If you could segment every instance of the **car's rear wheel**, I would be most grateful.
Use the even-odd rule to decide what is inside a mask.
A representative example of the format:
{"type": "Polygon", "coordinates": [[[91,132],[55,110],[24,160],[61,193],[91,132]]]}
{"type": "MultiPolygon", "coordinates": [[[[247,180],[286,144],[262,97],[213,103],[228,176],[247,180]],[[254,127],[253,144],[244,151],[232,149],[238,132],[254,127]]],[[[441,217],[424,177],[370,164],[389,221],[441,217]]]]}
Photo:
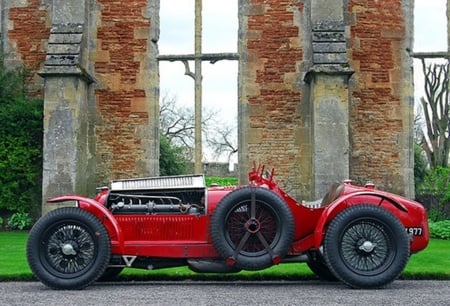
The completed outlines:
{"type": "Polygon", "coordinates": [[[324,259],[323,258],[320,254],[312,253],[308,253],[307,255],[308,257],[307,264],[311,271],[316,275],[322,280],[327,281],[337,281],[337,279],[326,264],[324,259]]]}
{"type": "Polygon", "coordinates": [[[400,221],[391,213],[385,209],[374,205],[367,205],[363,204],[350,207],[344,210],[334,218],[327,229],[324,241],[324,255],[327,265],[336,277],[349,286],[355,288],[377,288],[382,287],[390,283],[398,277],[406,265],[409,258],[409,242],[404,228],[400,221]]]}
{"type": "Polygon", "coordinates": [[[104,226],[95,216],[88,212],[75,207],[63,207],[50,212],[38,220],[30,232],[27,244],[27,257],[30,268],[37,278],[49,287],[56,289],[82,289],[98,279],[104,272],[109,262],[111,250],[109,236],[104,226]]]}
{"type": "Polygon", "coordinates": [[[290,209],[278,195],[268,189],[257,187],[245,187],[231,192],[220,201],[211,219],[211,232],[214,245],[219,253],[226,261],[227,265],[246,270],[256,270],[263,269],[280,262],[285,255],[292,242],[294,229],[294,221],[290,209]]]}

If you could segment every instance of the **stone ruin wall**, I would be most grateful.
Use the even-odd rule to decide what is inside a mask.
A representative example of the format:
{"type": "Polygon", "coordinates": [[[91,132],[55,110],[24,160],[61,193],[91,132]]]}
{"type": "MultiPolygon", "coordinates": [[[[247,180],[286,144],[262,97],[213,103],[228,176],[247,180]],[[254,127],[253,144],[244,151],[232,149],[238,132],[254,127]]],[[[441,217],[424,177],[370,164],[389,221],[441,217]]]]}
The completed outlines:
{"type": "MultiPolygon", "coordinates": [[[[303,111],[302,94],[302,78],[304,74],[302,70],[304,52],[303,41],[304,5],[299,1],[290,2],[280,1],[245,1],[245,5],[239,9],[242,16],[240,27],[241,35],[244,39],[240,43],[241,60],[240,65],[241,77],[239,86],[242,99],[240,105],[240,129],[247,132],[242,135],[239,143],[240,153],[239,163],[251,168],[253,161],[276,169],[277,179],[291,192],[297,193],[301,188],[302,194],[311,188],[311,151],[310,129],[306,126],[309,119],[304,117],[309,115],[303,111]]],[[[245,180],[245,169],[241,174],[240,180],[245,180]]]]}
{"type": "Polygon", "coordinates": [[[349,46],[352,67],[356,70],[352,90],[351,125],[352,152],[350,161],[352,178],[363,182],[370,179],[385,189],[414,197],[414,186],[413,125],[414,99],[412,61],[410,54],[413,44],[413,1],[351,1],[349,7],[351,27],[349,46]]]}
{"type": "MultiPolygon", "coordinates": [[[[322,31],[314,26],[314,18],[326,18],[328,12],[320,12],[310,1],[240,0],[240,32],[239,51],[241,56],[239,82],[240,178],[245,181],[247,171],[254,161],[262,162],[277,170],[277,180],[296,197],[312,198],[322,193],[324,186],[337,179],[351,178],[363,183],[368,180],[374,181],[378,187],[413,196],[412,105],[413,101],[412,60],[406,50],[412,47],[412,0],[373,1],[369,0],[342,0],[342,19],[338,30],[345,38],[345,52],[326,55],[332,60],[346,55],[342,68],[353,70],[352,76],[346,72],[341,79],[329,71],[315,68],[316,49],[312,48],[312,31],[322,31]],[[324,105],[316,102],[323,90],[332,93],[335,88],[345,124],[343,149],[336,150],[335,144],[320,149],[317,144],[327,143],[326,131],[333,131],[333,125],[327,126],[327,121],[316,123],[324,105]],[[331,170],[326,162],[335,162],[337,168],[331,170]],[[312,70],[314,83],[307,83],[312,70]]],[[[85,100],[80,108],[89,114],[80,115],[73,106],[67,115],[72,119],[82,118],[73,131],[76,154],[70,156],[70,161],[61,158],[49,169],[67,171],[71,184],[44,192],[44,197],[69,191],[92,195],[94,187],[117,178],[157,174],[158,144],[158,95],[157,50],[158,32],[157,1],[138,0],[126,1],[84,0],[73,5],[84,3],[84,11],[78,11],[84,28],[80,54],[81,75],[86,74],[93,82],[85,82],[85,100]],[[81,165],[75,161],[80,155],[83,161],[81,165]]],[[[22,63],[44,76],[35,76],[36,88],[45,96],[44,79],[56,88],[62,84],[55,73],[45,73],[49,41],[56,20],[69,20],[74,16],[55,16],[64,5],[75,0],[1,0],[0,28],[9,66],[22,63]]],[[[86,78],[69,82],[68,99],[77,100],[76,88],[86,78]]],[[[334,97],[325,97],[323,101],[333,101],[334,97]]],[[[53,115],[46,113],[47,122],[53,115]]]]}
{"type": "MultiPolygon", "coordinates": [[[[413,100],[412,59],[407,51],[412,49],[413,18],[413,1],[390,0],[386,1],[342,1],[343,12],[342,16],[347,54],[347,63],[342,62],[342,70],[349,69],[354,71],[347,85],[341,86],[340,81],[326,85],[336,73],[333,69],[315,74],[316,87],[324,86],[315,92],[304,77],[316,66],[316,51],[312,50],[311,31],[315,34],[314,15],[331,16],[332,20],[337,18],[333,12],[326,12],[326,5],[331,6],[331,2],[326,2],[324,6],[314,8],[311,1],[255,1],[246,1],[248,6],[244,8],[243,35],[246,39],[241,44],[243,59],[241,65],[246,74],[241,80],[243,105],[242,111],[246,114],[242,129],[248,131],[239,148],[248,143],[247,152],[241,155],[240,164],[250,165],[252,160],[264,161],[275,167],[285,186],[298,197],[313,198],[324,192],[324,186],[337,179],[346,179],[344,172],[348,166],[348,177],[363,184],[371,179],[377,187],[413,197],[413,100]],[[313,113],[321,110],[315,104],[321,91],[331,92],[327,99],[341,99],[344,104],[344,115],[348,111],[348,133],[336,143],[314,130],[320,128],[315,122],[321,119],[313,113]],[[314,179],[315,174],[322,170],[324,174],[322,178],[314,179]],[[339,145],[348,146],[348,151],[339,152],[339,145]],[[348,158],[348,165],[338,165],[348,158]],[[323,154],[323,159],[315,158],[316,154],[323,154]],[[321,162],[326,164],[325,169],[321,169],[321,162]],[[321,136],[325,138],[326,142],[320,142],[321,136]]],[[[333,133],[335,123],[327,125],[322,133],[333,133]]],[[[345,71],[337,73],[345,77],[345,71]]],[[[331,55],[338,57],[343,53],[331,55]]]]}

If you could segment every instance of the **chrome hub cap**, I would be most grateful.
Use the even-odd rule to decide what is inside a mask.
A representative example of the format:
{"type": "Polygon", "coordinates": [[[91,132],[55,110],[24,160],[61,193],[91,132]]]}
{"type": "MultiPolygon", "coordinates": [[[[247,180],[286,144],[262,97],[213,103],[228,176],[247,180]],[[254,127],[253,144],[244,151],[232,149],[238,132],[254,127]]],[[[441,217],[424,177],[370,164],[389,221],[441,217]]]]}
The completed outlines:
{"type": "Polygon", "coordinates": [[[370,241],[365,241],[359,248],[359,250],[363,251],[367,253],[369,253],[373,251],[376,245],[374,244],[370,241]]]}

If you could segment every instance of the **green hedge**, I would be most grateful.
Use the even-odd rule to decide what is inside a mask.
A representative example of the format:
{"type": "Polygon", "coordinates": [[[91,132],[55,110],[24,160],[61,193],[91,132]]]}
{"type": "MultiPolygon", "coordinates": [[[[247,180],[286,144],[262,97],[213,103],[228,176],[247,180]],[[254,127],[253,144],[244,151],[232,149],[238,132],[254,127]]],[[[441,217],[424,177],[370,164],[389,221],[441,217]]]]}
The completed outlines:
{"type": "Polygon", "coordinates": [[[0,57],[0,174],[0,212],[5,217],[9,217],[14,213],[26,213],[35,214],[40,206],[41,198],[42,148],[43,121],[43,100],[27,97],[27,74],[25,69],[19,69],[9,70],[4,67],[2,58],[0,57]]]}
{"type": "Polygon", "coordinates": [[[441,221],[435,221],[437,222],[429,221],[430,238],[431,237],[432,238],[450,240],[450,220],[443,220],[441,221]]]}

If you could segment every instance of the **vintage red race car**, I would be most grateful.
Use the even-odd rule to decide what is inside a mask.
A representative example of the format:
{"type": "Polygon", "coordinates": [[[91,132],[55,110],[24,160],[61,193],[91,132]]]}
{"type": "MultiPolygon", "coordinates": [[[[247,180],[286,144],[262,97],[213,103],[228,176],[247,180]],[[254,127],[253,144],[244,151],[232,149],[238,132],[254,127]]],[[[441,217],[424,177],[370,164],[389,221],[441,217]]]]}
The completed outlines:
{"type": "Polygon", "coordinates": [[[371,184],[361,187],[346,181],[340,184],[333,184],[323,199],[315,202],[296,201],[279,187],[273,178],[274,171],[269,172],[255,165],[249,174],[249,184],[244,186],[222,187],[218,186],[206,187],[203,175],[160,177],[111,181],[111,188],[102,188],[95,199],[71,195],[52,198],[49,202],[75,201],[76,207],[58,208],[41,217],[31,229],[27,245],[27,257],[30,268],[38,279],[51,288],[60,289],[81,289],[100,279],[114,277],[126,267],[154,269],[185,265],[197,272],[229,273],[244,270],[261,270],[276,264],[291,262],[306,262],[313,272],[323,279],[337,279],[353,288],[379,288],[391,283],[400,275],[412,254],[424,249],[430,240],[426,212],[421,204],[400,196],[378,190],[371,184]]]}

